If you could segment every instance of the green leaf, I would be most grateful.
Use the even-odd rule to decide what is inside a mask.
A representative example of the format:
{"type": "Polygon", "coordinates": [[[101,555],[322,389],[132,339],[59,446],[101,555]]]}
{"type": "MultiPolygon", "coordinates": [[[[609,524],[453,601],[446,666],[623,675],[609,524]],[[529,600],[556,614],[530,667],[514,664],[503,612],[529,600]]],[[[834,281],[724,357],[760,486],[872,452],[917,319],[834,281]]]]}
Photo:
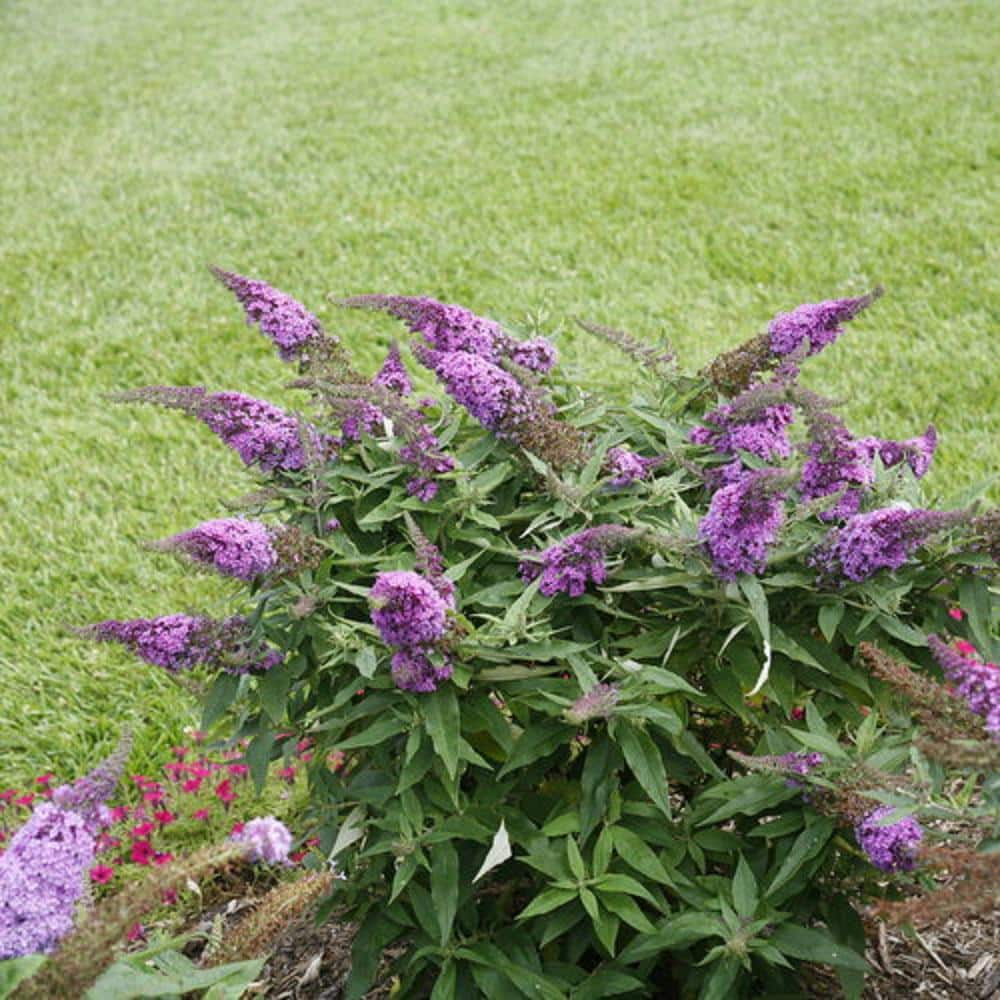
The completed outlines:
{"type": "Polygon", "coordinates": [[[406,887],[420,866],[420,857],[416,851],[405,856],[398,865],[394,873],[391,892],[389,899],[390,904],[395,901],[406,887]]]}
{"type": "Polygon", "coordinates": [[[598,907],[596,900],[587,890],[583,890],[594,902],[595,911],[591,916],[594,929],[598,939],[610,955],[615,955],[617,935],[620,928],[620,921],[618,917],[608,911],[602,910],[598,907]]]}
{"type": "Polygon", "coordinates": [[[581,837],[586,840],[603,816],[612,790],[618,783],[611,778],[615,769],[620,763],[620,755],[617,748],[606,735],[601,734],[587,750],[581,776],[581,796],[579,808],[581,837]]]}
{"type": "Polygon", "coordinates": [[[549,912],[569,902],[577,899],[577,893],[575,889],[550,888],[545,890],[533,899],[518,915],[517,920],[523,920],[538,916],[549,912]]]}
{"type": "Polygon", "coordinates": [[[360,1000],[369,989],[375,977],[385,947],[399,936],[400,928],[385,917],[383,910],[377,909],[370,912],[363,921],[354,939],[351,951],[351,970],[343,989],[343,1000],[360,1000]]]}
{"type": "Polygon", "coordinates": [[[666,885],[673,886],[674,880],[656,854],[640,836],[624,826],[616,826],[611,829],[617,854],[630,866],[648,878],[666,885]]]}
{"type": "Polygon", "coordinates": [[[770,897],[795,876],[803,864],[815,857],[821,851],[832,836],[835,829],[835,821],[822,816],[800,833],[785,856],[780,867],[767,886],[766,895],[770,897]]]}
{"type": "Polygon", "coordinates": [[[741,854],[736,871],[733,877],[732,892],[734,906],[738,915],[743,918],[752,917],[757,908],[759,897],[757,882],[751,869],[745,858],[741,854]]]}
{"type": "Polygon", "coordinates": [[[668,794],[668,781],[662,758],[656,745],[645,731],[637,728],[622,720],[620,725],[616,726],[614,734],[630,769],[642,788],[667,819],[671,819],[671,810],[668,794]]]}
{"type": "Polygon", "coordinates": [[[700,992],[698,1000],[727,1000],[734,995],[732,989],[741,972],[741,965],[738,959],[732,956],[726,956],[712,965],[710,974],[704,983],[700,992]]]}
{"type": "Polygon", "coordinates": [[[48,959],[47,955],[33,954],[21,957],[0,961],[0,1000],[6,1000],[20,983],[35,974],[48,959]]]}
{"type": "Polygon", "coordinates": [[[565,724],[555,719],[547,719],[524,731],[514,744],[510,756],[498,775],[499,779],[512,771],[516,770],[552,753],[561,746],[569,741],[573,731],[565,724]]]}
{"type": "Polygon", "coordinates": [[[989,589],[985,576],[980,574],[967,574],[962,577],[959,588],[959,595],[961,607],[967,614],[969,625],[983,658],[991,663],[1000,659],[1000,645],[993,636],[991,624],[991,601],[989,589]]]}
{"type": "Polygon", "coordinates": [[[455,1000],[456,995],[456,965],[451,959],[447,959],[442,966],[430,996],[430,1000],[455,1000]]]}
{"type": "Polygon", "coordinates": [[[370,646],[365,645],[358,653],[355,659],[355,664],[362,677],[369,679],[374,676],[377,666],[378,658],[374,649],[370,646]]]}
{"type": "Polygon", "coordinates": [[[692,911],[681,914],[662,923],[653,935],[638,935],[623,951],[619,957],[621,963],[630,964],[658,955],[664,951],[680,949],[705,938],[716,936],[721,938],[725,938],[725,931],[718,917],[705,913],[692,911]]]}
{"type": "Polygon", "coordinates": [[[843,603],[838,602],[834,604],[826,604],[821,607],[818,614],[818,622],[820,630],[828,643],[833,642],[838,626],[843,618],[845,610],[843,603]]]}
{"type": "Polygon", "coordinates": [[[726,789],[727,797],[718,807],[697,823],[698,827],[714,824],[738,814],[757,815],[770,808],[799,794],[798,790],[786,786],[783,781],[760,775],[751,775],[731,780],[726,789]]]}
{"type": "Polygon", "coordinates": [[[241,680],[239,676],[222,672],[217,676],[205,698],[202,716],[201,729],[207,731],[211,730],[215,724],[226,712],[236,699],[241,680]]]}
{"type": "Polygon", "coordinates": [[[280,724],[284,717],[288,693],[292,680],[288,662],[278,665],[265,672],[258,679],[258,692],[262,707],[273,723],[280,724]]]}
{"type": "Polygon", "coordinates": [[[624,972],[612,969],[604,968],[593,973],[582,983],[574,989],[570,995],[573,1000],[602,1000],[603,997],[619,995],[635,991],[646,991],[647,984],[624,972]]]}
{"type": "Polygon", "coordinates": [[[459,888],[459,864],[457,851],[451,842],[448,841],[434,846],[431,851],[431,872],[430,876],[431,896],[436,913],[440,935],[439,943],[443,948],[450,938],[452,927],[458,906],[459,888]]]}
{"type": "Polygon", "coordinates": [[[457,777],[459,758],[459,744],[461,728],[458,701],[453,687],[446,685],[423,697],[424,719],[436,753],[441,759],[449,776],[453,779],[457,777]]]}
{"type": "Polygon", "coordinates": [[[595,887],[601,890],[638,896],[651,903],[656,905],[655,897],[640,883],[627,874],[611,873],[600,877],[594,883],[595,887]]]}
{"type": "Polygon", "coordinates": [[[655,933],[655,927],[630,895],[622,894],[606,891],[598,886],[597,891],[598,899],[603,907],[620,918],[626,924],[643,933],[655,933]]]}
{"type": "Polygon", "coordinates": [[[595,875],[603,875],[608,869],[614,844],[612,827],[605,827],[597,839],[592,852],[592,869],[595,875]]]}
{"type": "Polygon", "coordinates": [[[567,857],[571,872],[578,880],[582,881],[586,879],[587,875],[585,864],[578,846],[572,837],[566,837],[566,843],[567,857]]]}
{"type": "Polygon", "coordinates": [[[867,972],[870,968],[863,957],[843,944],[838,943],[825,931],[804,927],[794,924],[786,923],[780,925],[769,938],[769,942],[780,950],[785,955],[793,958],[851,969],[861,972],[867,972]]]}
{"type": "Polygon", "coordinates": [[[345,750],[362,748],[379,745],[391,737],[399,734],[405,730],[406,726],[403,720],[391,714],[378,717],[372,725],[351,737],[337,742],[338,749],[345,750]]]}
{"type": "Polygon", "coordinates": [[[258,794],[260,794],[267,780],[268,772],[271,760],[271,753],[275,740],[274,732],[267,730],[257,734],[252,740],[245,753],[245,758],[251,776],[258,794]]]}

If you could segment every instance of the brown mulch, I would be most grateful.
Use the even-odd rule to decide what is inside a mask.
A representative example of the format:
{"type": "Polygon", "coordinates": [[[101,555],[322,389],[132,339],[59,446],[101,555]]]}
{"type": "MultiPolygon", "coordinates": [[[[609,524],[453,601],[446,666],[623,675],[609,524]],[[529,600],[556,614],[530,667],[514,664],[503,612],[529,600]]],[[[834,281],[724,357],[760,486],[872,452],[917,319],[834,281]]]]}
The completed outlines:
{"type": "MultiPolygon", "coordinates": [[[[974,919],[954,919],[938,927],[904,931],[877,922],[866,955],[872,970],[866,980],[865,1000],[1000,1000],[1000,913],[974,919]]],[[[350,952],[355,932],[353,925],[331,921],[318,928],[307,914],[293,922],[276,942],[260,981],[250,993],[276,1000],[339,1000],[350,969],[350,952]]],[[[201,928],[206,931],[219,914],[227,927],[236,926],[257,903],[260,896],[242,895],[201,914],[201,928]]],[[[835,1000],[842,995],[835,974],[827,967],[804,967],[803,977],[810,996],[818,1000],[835,1000]]],[[[394,981],[383,974],[378,985],[367,994],[365,1000],[385,1000],[390,996],[394,981]]],[[[385,964],[394,956],[388,952],[385,964]]]]}

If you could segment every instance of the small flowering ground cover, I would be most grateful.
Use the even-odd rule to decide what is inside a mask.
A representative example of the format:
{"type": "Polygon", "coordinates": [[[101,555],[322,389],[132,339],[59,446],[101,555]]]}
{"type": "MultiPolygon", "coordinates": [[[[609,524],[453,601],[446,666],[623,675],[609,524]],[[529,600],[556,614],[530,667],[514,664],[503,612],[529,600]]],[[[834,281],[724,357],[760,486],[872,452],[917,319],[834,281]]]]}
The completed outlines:
{"type": "MultiPolygon", "coordinates": [[[[369,295],[340,300],[342,307],[387,315],[407,332],[374,372],[358,370],[345,345],[308,310],[259,280],[215,270],[305,394],[301,409],[280,409],[236,391],[159,384],[121,392],[119,400],[180,411],[236,454],[259,484],[240,516],[184,527],[161,546],[244,587],[242,605],[222,619],[161,609],[155,616],[79,624],[80,637],[119,645],[203,695],[206,726],[227,718],[249,775],[261,786],[290,734],[308,741],[306,824],[345,876],[326,905],[359,924],[345,996],[362,997],[389,946],[403,995],[443,998],[516,992],[555,998],[678,995],[708,1000],[796,993],[803,961],[832,966],[847,997],[863,992],[866,905],[929,892],[936,867],[951,864],[961,885],[941,909],[982,909],[981,872],[996,868],[998,713],[996,576],[1000,516],[974,499],[945,510],[926,506],[921,492],[939,441],[933,425],[900,439],[852,431],[834,403],[804,385],[800,371],[857,325],[882,290],[782,310],[756,335],[694,374],[683,374],[668,347],[651,348],[621,331],[584,324],[636,365],[634,399],[617,405],[562,379],[554,346],[536,333],[524,337],[466,309],[424,297],[369,295]]],[[[264,858],[289,846],[262,830],[257,850],[264,858]]],[[[224,804],[238,777],[225,775],[211,791],[224,804]]],[[[181,785],[205,779],[176,765],[181,785]]]]}

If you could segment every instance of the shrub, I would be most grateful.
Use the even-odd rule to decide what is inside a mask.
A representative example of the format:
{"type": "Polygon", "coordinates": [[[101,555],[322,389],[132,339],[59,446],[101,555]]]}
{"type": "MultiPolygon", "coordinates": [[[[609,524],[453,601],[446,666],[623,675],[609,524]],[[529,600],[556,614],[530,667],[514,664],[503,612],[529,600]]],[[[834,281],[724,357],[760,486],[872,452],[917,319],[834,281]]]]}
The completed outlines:
{"type": "MultiPolygon", "coordinates": [[[[853,436],[828,401],[799,383],[799,366],[834,341],[875,295],[799,307],[697,375],[679,374],[670,355],[609,328],[587,326],[636,361],[625,374],[636,390],[626,406],[554,380],[555,350],[544,338],[519,339],[492,321],[429,299],[366,295],[343,304],[387,313],[408,326],[416,369],[408,371],[395,345],[373,378],[356,372],[342,344],[297,302],[259,282],[218,271],[286,361],[295,362],[314,409],[309,421],[238,393],[152,386],[123,395],[195,415],[265,479],[250,508],[260,525],[214,521],[168,541],[192,559],[249,581],[246,608],[223,623],[183,616],[93,625],[92,636],[123,642],[148,661],[176,672],[216,671],[205,705],[208,724],[230,711],[251,772],[261,782],[284,729],[313,740],[309,813],[324,852],[346,872],[331,901],[360,925],[346,997],[361,997],[392,942],[404,996],[677,996],[716,998],[795,993],[799,961],[834,965],[849,996],[859,996],[865,967],[860,906],[907,875],[934,836],[911,815],[945,779],[913,745],[910,715],[858,651],[862,644],[924,679],[940,676],[926,636],[955,637],[995,659],[988,574],[995,565],[997,518],[971,509],[921,510],[917,480],[927,472],[937,440],[934,428],[905,442],[853,436]],[[415,396],[413,378],[439,383],[443,397],[415,396]],[[345,756],[336,771],[326,761],[335,747],[345,756]]],[[[995,728],[997,689],[986,666],[953,741],[974,755],[995,728]]],[[[989,834],[993,800],[979,798],[968,827],[972,848],[989,834]]]]}

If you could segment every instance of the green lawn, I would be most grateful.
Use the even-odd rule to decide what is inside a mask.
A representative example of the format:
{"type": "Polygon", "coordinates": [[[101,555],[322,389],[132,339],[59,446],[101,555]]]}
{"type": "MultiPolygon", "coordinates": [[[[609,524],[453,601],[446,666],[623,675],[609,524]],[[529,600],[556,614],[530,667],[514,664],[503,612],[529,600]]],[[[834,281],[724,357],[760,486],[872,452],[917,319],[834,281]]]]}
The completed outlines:
{"type": "Polygon", "coordinates": [[[565,318],[577,313],[652,337],[665,333],[692,367],[761,328],[776,310],[885,283],[889,295],[810,370],[813,384],[848,401],[847,415],[860,431],[910,437],[933,419],[943,439],[929,494],[942,500],[996,469],[997,365],[989,343],[997,306],[995,243],[995,4],[946,0],[677,0],[664,2],[277,0],[267,3],[9,0],[0,6],[0,206],[0,359],[3,365],[0,560],[5,579],[0,625],[0,786],[49,768],[65,775],[94,761],[128,719],[140,730],[140,766],[192,721],[186,700],[161,676],[110,647],[83,644],[65,634],[66,624],[225,605],[228,589],[140,546],[222,512],[219,500],[245,489],[239,461],[181,415],[110,407],[102,393],[148,382],[199,383],[279,398],[288,373],[207,272],[210,261],[267,279],[307,302],[372,365],[387,341],[389,325],[329,308],[324,295],[378,291],[431,294],[509,321],[541,320],[572,358],[579,344],[565,318]]]}

